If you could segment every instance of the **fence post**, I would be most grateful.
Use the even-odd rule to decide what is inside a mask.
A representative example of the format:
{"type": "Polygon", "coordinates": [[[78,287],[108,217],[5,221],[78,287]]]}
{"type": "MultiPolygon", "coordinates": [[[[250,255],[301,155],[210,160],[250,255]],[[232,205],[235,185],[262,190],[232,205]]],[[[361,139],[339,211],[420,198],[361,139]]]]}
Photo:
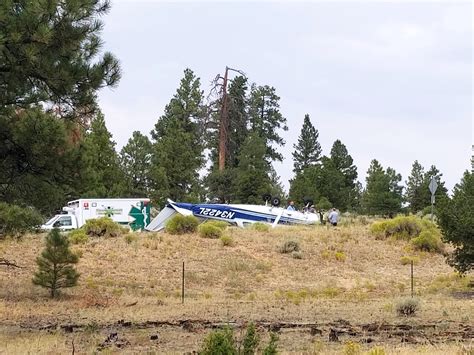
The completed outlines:
{"type": "Polygon", "coordinates": [[[183,260],[182,267],[182,304],[184,304],[185,290],[185,263],[183,260]]]}
{"type": "Polygon", "coordinates": [[[414,262],[412,258],[411,263],[411,296],[413,299],[414,295],[414,285],[413,268],[414,262]]]}

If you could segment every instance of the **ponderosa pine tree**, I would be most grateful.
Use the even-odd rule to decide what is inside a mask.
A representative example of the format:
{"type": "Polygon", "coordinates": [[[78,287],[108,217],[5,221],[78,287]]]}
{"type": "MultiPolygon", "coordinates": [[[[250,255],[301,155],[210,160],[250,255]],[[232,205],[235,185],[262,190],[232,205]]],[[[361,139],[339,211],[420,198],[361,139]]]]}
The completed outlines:
{"type": "Polygon", "coordinates": [[[281,114],[279,107],[279,102],[280,98],[276,93],[276,89],[267,85],[263,86],[256,86],[254,83],[251,87],[249,102],[249,116],[250,130],[258,134],[263,139],[266,146],[266,151],[265,158],[269,164],[273,161],[283,161],[283,156],[276,150],[275,146],[283,146],[285,142],[278,132],[280,130],[288,130],[286,118],[281,114]]]}
{"type": "Polygon", "coordinates": [[[73,0],[55,1],[0,1],[0,194],[0,199],[12,203],[34,206],[46,214],[62,206],[65,200],[77,197],[77,175],[80,171],[80,153],[77,148],[79,122],[97,108],[96,101],[97,91],[103,87],[116,85],[120,77],[120,68],[118,62],[110,53],[102,51],[102,42],[100,38],[102,27],[100,17],[107,13],[110,6],[108,1],[73,0]],[[62,121],[57,118],[68,118],[62,121]]]}
{"type": "Polygon", "coordinates": [[[331,163],[332,167],[342,176],[342,185],[338,187],[334,186],[333,194],[339,195],[337,199],[331,202],[341,210],[347,210],[355,207],[357,203],[356,202],[358,192],[356,186],[358,173],[357,172],[357,167],[353,164],[353,160],[346,147],[340,140],[336,140],[333,144],[330,154],[331,163]]]}
{"type": "Polygon", "coordinates": [[[424,207],[426,207],[426,203],[424,199],[422,191],[424,179],[424,169],[422,165],[416,160],[413,164],[411,172],[406,183],[407,188],[406,189],[405,199],[409,204],[410,211],[413,213],[423,210],[424,207]]]}
{"type": "Polygon", "coordinates": [[[127,180],[127,195],[135,197],[145,197],[149,196],[150,186],[149,180],[151,163],[152,145],[148,137],[142,134],[138,131],[134,131],[127,144],[122,149],[120,154],[121,168],[127,180]]]}
{"type": "Polygon", "coordinates": [[[83,167],[81,174],[82,189],[80,192],[81,197],[119,197],[125,192],[126,188],[125,178],[120,168],[119,157],[115,149],[115,143],[112,139],[112,134],[108,131],[103,114],[99,112],[96,117],[92,120],[90,128],[85,135],[83,145],[82,161],[83,167]]]}
{"type": "Polygon", "coordinates": [[[269,163],[265,160],[266,148],[264,140],[256,132],[252,132],[247,138],[242,147],[239,157],[239,164],[236,170],[236,175],[234,183],[235,199],[237,203],[249,203],[258,204],[262,202],[262,196],[271,191],[271,184],[269,174],[271,169],[269,163]]]}
{"type": "Polygon", "coordinates": [[[402,198],[402,186],[398,185],[401,180],[401,175],[397,173],[390,167],[385,171],[378,161],[373,159],[367,172],[366,183],[366,188],[363,194],[362,201],[366,213],[373,215],[377,214],[384,215],[393,215],[401,210],[402,198]]]}
{"type": "Polygon", "coordinates": [[[321,159],[322,148],[318,140],[319,134],[318,130],[313,125],[308,114],[306,114],[304,118],[304,122],[299,136],[297,144],[294,144],[294,152],[292,153],[294,162],[294,167],[293,171],[297,174],[303,171],[308,167],[316,165],[321,159]]]}
{"type": "Polygon", "coordinates": [[[36,285],[49,289],[51,298],[56,297],[60,288],[66,288],[76,286],[79,275],[72,265],[78,263],[79,257],[69,249],[69,241],[66,235],[61,234],[58,229],[54,228],[46,237],[46,245],[41,255],[37,258],[38,270],[34,275],[32,282],[36,285]]]}
{"type": "Polygon", "coordinates": [[[151,176],[152,198],[159,203],[163,203],[168,198],[180,201],[184,200],[193,201],[199,199],[201,192],[199,177],[199,171],[204,164],[203,153],[204,147],[202,122],[204,114],[203,107],[203,93],[200,88],[200,79],[195,76],[192,70],[186,69],[177,92],[166,107],[164,115],[160,117],[151,134],[154,141],[151,162],[151,176]]]}
{"type": "Polygon", "coordinates": [[[113,55],[107,52],[103,53],[100,36],[103,25],[100,17],[107,13],[110,7],[110,1],[90,0],[31,1],[4,0],[0,2],[0,110],[11,108],[29,109],[32,105],[47,104],[56,104],[61,106],[61,117],[75,118],[78,113],[84,114],[84,110],[92,110],[96,105],[96,91],[103,87],[116,85],[120,77],[120,67],[113,55]]]}
{"type": "Polygon", "coordinates": [[[448,262],[460,272],[465,273],[474,269],[474,178],[474,174],[466,171],[460,183],[456,184],[454,188],[452,199],[445,199],[441,205],[438,222],[443,232],[444,240],[454,245],[455,249],[453,254],[448,258],[448,262]]]}

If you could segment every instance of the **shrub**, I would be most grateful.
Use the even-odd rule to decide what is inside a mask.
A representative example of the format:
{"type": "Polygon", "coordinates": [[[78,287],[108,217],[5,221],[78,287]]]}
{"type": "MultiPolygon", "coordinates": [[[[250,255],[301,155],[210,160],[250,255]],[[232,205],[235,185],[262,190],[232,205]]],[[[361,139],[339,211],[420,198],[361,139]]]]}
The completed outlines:
{"type": "Polygon", "coordinates": [[[344,252],[342,251],[337,251],[334,255],[336,260],[339,261],[344,262],[346,260],[346,256],[344,252]]]}
{"type": "Polygon", "coordinates": [[[86,234],[91,237],[118,237],[125,233],[125,229],[108,217],[102,217],[100,218],[87,220],[85,224],[82,228],[84,229],[86,234]]]}
{"type": "Polygon", "coordinates": [[[198,232],[201,237],[205,238],[216,239],[221,237],[223,233],[222,229],[216,226],[211,223],[202,223],[198,228],[198,232]]]}
{"type": "Polygon", "coordinates": [[[367,354],[368,355],[386,355],[385,349],[384,348],[379,346],[374,346],[376,347],[371,348],[367,354]]]}
{"type": "Polygon", "coordinates": [[[193,216],[185,216],[178,214],[170,219],[166,224],[165,229],[167,233],[174,234],[179,234],[192,233],[196,232],[197,228],[199,224],[199,220],[193,216]]]}
{"type": "Polygon", "coordinates": [[[128,244],[130,244],[138,239],[136,235],[131,233],[129,233],[125,235],[125,242],[128,244]]]}
{"type": "Polygon", "coordinates": [[[245,355],[255,354],[259,343],[260,338],[256,331],[255,325],[251,322],[247,327],[246,332],[244,338],[242,342],[243,351],[241,352],[239,348],[239,353],[241,353],[245,355]]]}
{"type": "Polygon", "coordinates": [[[220,237],[220,240],[223,246],[232,246],[234,245],[234,241],[232,237],[227,235],[224,235],[220,237]]]}
{"type": "Polygon", "coordinates": [[[303,254],[299,251],[293,251],[291,254],[294,259],[301,259],[303,258],[303,254]]]}
{"type": "Polygon", "coordinates": [[[205,222],[207,223],[205,224],[210,224],[222,230],[225,230],[229,225],[230,224],[224,221],[216,220],[210,220],[205,222]]]}
{"type": "Polygon", "coordinates": [[[202,348],[198,353],[204,355],[227,354],[232,355],[237,353],[233,332],[229,327],[224,328],[224,329],[211,332],[204,340],[202,348]]]}
{"type": "Polygon", "coordinates": [[[297,241],[292,240],[284,242],[284,244],[280,246],[279,251],[284,254],[291,253],[296,251],[296,252],[300,251],[299,243],[297,241]]]}
{"type": "Polygon", "coordinates": [[[401,300],[397,303],[396,307],[396,311],[398,315],[409,316],[413,316],[420,308],[420,303],[418,299],[409,297],[401,300]]]}
{"type": "Polygon", "coordinates": [[[270,226],[267,224],[259,222],[257,222],[252,224],[252,229],[253,229],[259,232],[268,232],[270,230],[270,226]]]}
{"type": "Polygon", "coordinates": [[[351,341],[347,341],[344,345],[343,352],[343,354],[348,355],[357,355],[361,353],[361,346],[359,343],[351,341]]]}
{"type": "Polygon", "coordinates": [[[11,236],[20,236],[28,232],[41,225],[43,219],[39,212],[33,208],[25,207],[21,207],[17,205],[11,205],[0,201],[0,237],[11,236]]]}
{"type": "Polygon", "coordinates": [[[76,229],[69,232],[67,236],[68,236],[69,241],[73,244],[84,244],[88,242],[89,241],[89,237],[86,233],[84,229],[80,228],[81,229],[76,229]]]}
{"type": "Polygon", "coordinates": [[[265,355],[276,355],[277,353],[277,348],[278,336],[277,334],[272,332],[271,334],[270,332],[270,340],[267,346],[264,348],[263,353],[265,355]]]}
{"type": "Polygon", "coordinates": [[[437,233],[432,231],[424,230],[426,231],[421,232],[419,236],[410,240],[415,249],[423,251],[434,252],[443,252],[444,248],[443,249],[443,244],[441,240],[441,236],[437,233]]]}
{"type": "Polygon", "coordinates": [[[370,228],[371,233],[376,235],[378,237],[383,237],[387,238],[392,236],[398,239],[408,240],[418,235],[422,231],[421,219],[414,216],[398,216],[393,219],[389,220],[379,221],[373,223],[370,228]]]}

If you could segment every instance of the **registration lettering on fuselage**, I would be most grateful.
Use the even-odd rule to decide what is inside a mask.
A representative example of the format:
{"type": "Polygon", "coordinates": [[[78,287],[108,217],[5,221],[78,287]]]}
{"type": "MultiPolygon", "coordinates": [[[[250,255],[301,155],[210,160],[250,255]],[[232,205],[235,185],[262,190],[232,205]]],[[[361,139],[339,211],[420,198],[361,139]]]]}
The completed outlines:
{"type": "Polygon", "coordinates": [[[235,216],[235,212],[227,211],[223,211],[216,209],[199,207],[199,215],[214,217],[218,217],[222,218],[231,219],[235,216]]]}

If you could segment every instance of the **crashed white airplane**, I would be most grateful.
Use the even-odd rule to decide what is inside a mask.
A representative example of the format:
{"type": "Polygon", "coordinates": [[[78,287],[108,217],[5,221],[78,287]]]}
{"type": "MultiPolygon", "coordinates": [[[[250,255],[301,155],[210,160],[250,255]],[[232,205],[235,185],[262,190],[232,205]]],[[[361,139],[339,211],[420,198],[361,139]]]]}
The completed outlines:
{"type": "Polygon", "coordinates": [[[318,214],[309,212],[303,212],[288,210],[277,206],[279,202],[271,205],[227,204],[202,204],[178,203],[168,199],[168,203],[154,219],[147,225],[145,229],[151,231],[159,231],[164,229],[167,221],[178,213],[185,216],[193,215],[201,220],[221,220],[240,227],[244,227],[249,224],[259,222],[271,224],[273,226],[280,224],[315,224],[320,223],[320,218],[318,214]]]}

